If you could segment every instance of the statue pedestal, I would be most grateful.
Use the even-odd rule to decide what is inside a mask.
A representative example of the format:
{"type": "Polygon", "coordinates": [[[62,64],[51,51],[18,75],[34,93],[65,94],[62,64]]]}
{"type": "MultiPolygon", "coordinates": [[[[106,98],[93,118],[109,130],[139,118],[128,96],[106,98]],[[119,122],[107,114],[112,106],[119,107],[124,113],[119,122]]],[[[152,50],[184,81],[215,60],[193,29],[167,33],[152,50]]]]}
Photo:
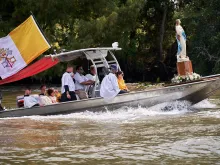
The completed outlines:
{"type": "Polygon", "coordinates": [[[180,76],[184,76],[188,74],[193,74],[193,70],[191,61],[189,60],[190,61],[177,62],[177,68],[179,77],[180,76]]]}

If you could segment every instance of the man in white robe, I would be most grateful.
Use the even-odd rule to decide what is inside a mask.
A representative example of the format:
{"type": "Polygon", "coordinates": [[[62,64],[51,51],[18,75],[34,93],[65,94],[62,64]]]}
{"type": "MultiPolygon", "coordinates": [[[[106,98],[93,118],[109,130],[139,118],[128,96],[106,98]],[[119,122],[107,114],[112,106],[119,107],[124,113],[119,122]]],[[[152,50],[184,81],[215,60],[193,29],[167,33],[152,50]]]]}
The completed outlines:
{"type": "Polygon", "coordinates": [[[176,22],[176,28],[175,26],[176,32],[176,36],[178,45],[177,60],[178,62],[185,61],[189,61],[189,58],[187,57],[186,50],[186,35],[184,30],[180,24],[181,24],[181,23],[180,19],[177,19],[176,22]]]}
{"type": "Polygon", "coordinates": [[[118,95],[120,91],[118,84],[117,78],[115,74],[116,74],[117,70],[118,70],[116,65],[111,65],[111,72],[107,75],[106,75],[102,81],[100,91],[100,96],[106,99],[111,99],[118,95]]]}

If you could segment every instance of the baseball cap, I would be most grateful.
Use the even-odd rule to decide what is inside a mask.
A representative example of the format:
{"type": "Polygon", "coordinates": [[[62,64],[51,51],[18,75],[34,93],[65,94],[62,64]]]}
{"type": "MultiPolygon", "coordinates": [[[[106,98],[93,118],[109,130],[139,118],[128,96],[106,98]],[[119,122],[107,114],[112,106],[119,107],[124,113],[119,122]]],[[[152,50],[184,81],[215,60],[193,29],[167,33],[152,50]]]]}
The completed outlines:
{"type": "Polygon", "coordinates": [[[109,67],[112,69],[116,70],[117,71],[118,70],[117,65],[113,64],[109,67]]]}

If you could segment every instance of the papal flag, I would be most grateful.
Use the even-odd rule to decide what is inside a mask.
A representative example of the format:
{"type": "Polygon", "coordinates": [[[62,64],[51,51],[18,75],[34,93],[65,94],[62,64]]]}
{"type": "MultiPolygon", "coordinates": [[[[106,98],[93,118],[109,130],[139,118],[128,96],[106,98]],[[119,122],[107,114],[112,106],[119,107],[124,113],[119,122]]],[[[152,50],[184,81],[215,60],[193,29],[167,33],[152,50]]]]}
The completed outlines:
{"type": "Polygon", "coordinates": [[[34,19],[33,16],[31,16],[20,25],[8,34],[6,37],[0,38],[0,75],[2,79],[4,79],[16,73],[25,67],[36,58],[51,47],[41,32],[34,19]]]}

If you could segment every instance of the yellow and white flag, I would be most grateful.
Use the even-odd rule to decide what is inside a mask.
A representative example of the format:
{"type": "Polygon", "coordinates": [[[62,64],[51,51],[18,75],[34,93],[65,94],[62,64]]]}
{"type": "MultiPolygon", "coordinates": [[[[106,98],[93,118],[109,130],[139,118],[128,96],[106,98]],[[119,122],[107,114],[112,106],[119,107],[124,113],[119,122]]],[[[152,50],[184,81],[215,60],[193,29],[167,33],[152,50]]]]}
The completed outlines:
{"type": "Polygon", "coordinates": [[[0,38],[0,75],[2,79],[4,79],[16,73],[25,67],[36,58],[51,47],[41,32],[34,19],[33,16],[31,16],[20,25],[8,34],[6,37],[0,38]]]}

